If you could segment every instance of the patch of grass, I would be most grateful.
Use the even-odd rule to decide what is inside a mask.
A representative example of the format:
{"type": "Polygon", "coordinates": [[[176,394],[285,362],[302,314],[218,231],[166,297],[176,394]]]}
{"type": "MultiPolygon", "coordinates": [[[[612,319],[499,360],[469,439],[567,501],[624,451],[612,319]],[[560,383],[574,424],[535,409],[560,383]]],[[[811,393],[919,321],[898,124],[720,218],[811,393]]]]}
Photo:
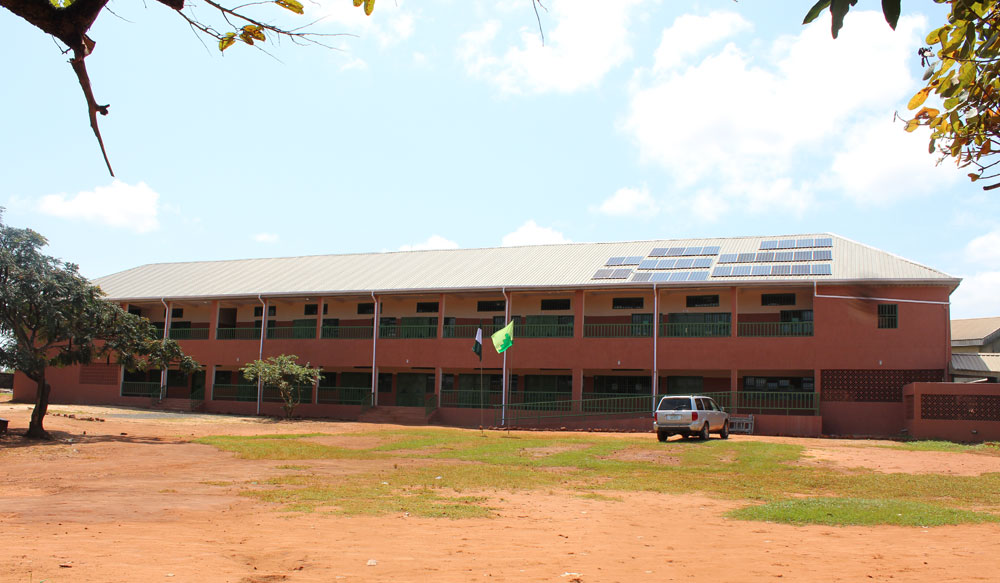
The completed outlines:
{"type": "MultiPolygon", "coordinates": [[[[440,428],[421,428],[361,433],[357,437],[377,437],[379,445],[367,448],[344,448],[323,445],[300,439],[311,435],[216,436],[196,440],[234,453],[244,459],[302,460],[307,459],[408,459],[413,461],[377,472],[337,478],[335,483],[313,473],[277,477],[260,484],[251,484],[243,494],[301,512],[329,506],[344,514],[377,514],[405,511],[417,516],[481,517],[492,515],[481,493],[493,491],[537,490],[570,491],[596,499],[612,499],[614,491],[643,491],[681,494],[695,492],[731,499],[766,502],[756,512],[787,503],[789,497],[800,496],[808,499],[866,501],[867,505],[856,503],[851,511],[836,509],[837,524],[855,524],[842,515],[870,515],[871,524],[899,524],[877,504],[914,504],[923,510],[910,512],[922,526],[937,524],[928,508],[950,513],[971,512],[970,516],[993,516],[971,511],[1000,510],[1000,473],[972,477],[926,474],[888,474],[856,469],[846,470],[797,464],[804,448],[795,444],[720,440],[659,443],[646,434],[608,440],[606,436],[579,434],[512,434],[440,428]],[[646,450],[678,460],[675,464],[650,463],[633,454],[646,450]],[[630,450],[632,455],[616,457],[622,450],[630,450]]],[[[799,509],[798,515],[824,524],[822,512],[813,516],[799,509]]],[[[310,470],[309,466],[285,464],[278,469],[310,470]]]]}
{"type": "Polygon", "coordinates": [[[204,485],[226,487],[230,486],[234,483],[227,481],[219,481],[210,480],[206,481],[199,482],[204,485]]]}
{"type": "Polygon", "coordinates": [[[601,501],[606,501],[621,502],[623,498],[612,496],[610,496],[593,492],[578,494],[577,497],[585,499],[589,499],[601,501]]]}
{"type": "Polygon", "coordinates": [[[912,451],[933,451],[963,453],[976,453],[1000,456],[1000,443],[990,442],[975,444],[964,444],[940,440],[925,440],[923,441],[917,441],[903,442],[896,444],[882,447],[912,451]]]}
{"type": "Polygon", "coordinates": [[[808,498],[777,502],[738,509],[727,513],[728,517],[744,520],[767,521],[799,525],[816,524],[839,526],[861,526],[884,525],[913,526],[934,526],[992,522],[1000,522],[1000,517],[987,513],[956,509],[929,503],[887,499],[839,498],[808,498]]]}

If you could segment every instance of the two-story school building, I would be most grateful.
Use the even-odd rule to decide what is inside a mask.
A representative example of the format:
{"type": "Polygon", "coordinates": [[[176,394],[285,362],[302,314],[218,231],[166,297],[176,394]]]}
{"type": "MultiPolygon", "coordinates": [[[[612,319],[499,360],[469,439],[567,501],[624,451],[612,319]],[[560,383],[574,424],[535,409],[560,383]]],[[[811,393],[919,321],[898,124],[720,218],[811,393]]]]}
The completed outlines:
{"type": "MultiPolygon", "coordinates": [[[[902,387],[908,383],[945,381],[951,357],[949,299],[958,278],[834,234],[784,236],[596,243],[357,254],[145,265],[96,280],[111,300],[151,320],[205,367],[190,377],[172,371],[128,372],[109,362],[49,371],[53,402],[195,407],[206,411],[277,414],[277,395],[243,381],[239,368],[260,357],[291,353],[324,371],[316,386],[301,388],[300,415],[346,419],[393,418],[461,425],[535,424],[648,428],[651,399],[657,394],[708,393],[733,412],[755,414],[757,433],[895,435],[905,426],[902,387]],[[488,335],[514,320],[514,346],[502,356],[493,351],[488,335]],[[485,338],[481,363],[472,348],[479,327],[485,338]]],[[[18,374],[14,398],[32,400],[35,386],[18,374]]]]}

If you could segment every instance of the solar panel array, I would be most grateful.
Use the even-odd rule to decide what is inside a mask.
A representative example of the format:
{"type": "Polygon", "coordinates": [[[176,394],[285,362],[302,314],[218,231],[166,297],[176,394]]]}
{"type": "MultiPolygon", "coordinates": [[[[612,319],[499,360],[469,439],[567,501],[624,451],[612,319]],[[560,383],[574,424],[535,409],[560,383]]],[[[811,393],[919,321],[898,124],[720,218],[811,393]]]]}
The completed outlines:
{"type": "Polygon", "coordinates": [[[783,277],[832,275],[832,237],[763,240],[758,252],[728,253],[719,256],[720,246],[709,246],[661,247],[653,248],[647,256],[611,256],[591,278],[597,280],[629,280],[633,282],[675,282],[706,281],[710,278],[721,278],[778,276],[783,277]]]}

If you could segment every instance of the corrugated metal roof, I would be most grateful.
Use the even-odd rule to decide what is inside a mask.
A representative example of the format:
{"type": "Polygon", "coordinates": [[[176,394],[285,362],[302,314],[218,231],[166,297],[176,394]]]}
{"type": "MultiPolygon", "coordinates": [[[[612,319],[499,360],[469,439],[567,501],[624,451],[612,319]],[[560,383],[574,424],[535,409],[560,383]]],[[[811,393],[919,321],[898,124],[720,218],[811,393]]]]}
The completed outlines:
{"type": "Polygon", "coordinates": [[[988,318],[960,319],[951,320],[951,336],[953,345],[966,346],[980,346],[990,341],[1000,335],[1000,317],[992,317],[988,318]]]}
{"type": "Polygon", "coordinates": [[[952,355],[951,364],[951,371],[954,373],[980,373],[994,375],[1000,374],[1000,354],[996,353],[956,353],[952,355]]]}
{"type": "MultiPolygon", "coordinates": [[[[650,282],[593,279],[594,273],[615,256],[648,256],[655,247],[720,247],[718,255],[710,256],[712,269],[693,270],[706,275],[703,281],[657,283],[659,287],[691,285],[703,286],[757,283],[830,281],[925,282],[956,286],[961,281],[945,273],[833,234],[568,244],[512,247],[397,252],[156,264],[144,265],[95,280],[112,300],[170,298],[247,297],[258,295],[341,294],[398,291],[444,291],[511,288],[650,287],[650,282]],[[831,261],[811,261],[811,265],[829,264],[830,275],[793,276],[711,277],[722,254],[759,252],[764,240],[831,237],[831,261]]],[[[632,274],[641,271],[630,265],[632,274]]]]}

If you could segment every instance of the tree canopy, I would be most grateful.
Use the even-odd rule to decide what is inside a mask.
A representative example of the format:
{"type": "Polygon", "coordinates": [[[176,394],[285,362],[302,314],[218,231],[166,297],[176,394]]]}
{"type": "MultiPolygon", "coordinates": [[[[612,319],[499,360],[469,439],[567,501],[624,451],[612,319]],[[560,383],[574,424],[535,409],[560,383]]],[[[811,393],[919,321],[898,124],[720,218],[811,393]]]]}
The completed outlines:
{"type": "MultiPolygon", "coordinates": [[[[911,132],[924,125],[930,129],[929,152],[939,154],[942,160],[953,157],[958,166],[969,170],[968,175],[972,181],[997,179],[1000,175],[994,168],[999,163],[1000,139],[1000,7],[996,0],[933,0],[951,6],[947,22],[931,31],[924,40],[928,46],[920,49],[917,56],[925,68],[922,88],[909,100],[908,109],[916,112],[906,121],[905,130],[911,132]]],[[[835,39],[851,6],[855,6],[858,0],[819,0],[807,14],[803,23],[810,23],[828,8],[832,16],[832,34],[835,39]]],[[[899,18],[901,0],[882,0],[882,11],[890,26],[894,28],[899,18]]],[[[983,186],[986,191],[1000,186],[1000,181],[983,186]]]]}
{"type": "MultiPolygon", "coordinates": [[[[114,174],[100,131],[97,115],[109,115],[109,105],[97,103],[85,61],[94,51],[97,43],[87,35],[96,20],[104,11],[110,0],[0,0],[0,6],[58,40],[66,47],[65,52],[73,53],[70,63],[84,93],[91,127],[97,139],[109,173],[114,174]]],[[[192,7],[198,0],[156,0],[160,4],[171,9],[197,32],[213,39],[221,52],[237,44],[253,45],[283,37],[295,42],[321,44],[318,39],[326,35],[311,32],[307,27],[286,28],[275,24],[274,16],[261,9],[278,7],[299,15],[305,14],[304,5],[298,0],[267,0],[239,4],[222,0],[199,0],[209,8],[213,20],[195,16],[192,7]]],[[[352,0],[355,7],[363,8],[366,15],[371,15],[375,0],[352,0]]]]}
{"type": "Polygon", "coordinates": [[[304,366],[297,363],[298,357],[294,355],[287,355],[283,354],[262,360],[256,360],[240,369],[245,379],[254,382],[260,382],[263,386],[276,389],[282,401],[286,418],[290,418],[301,401],[299,386],[306,385],[314,385],[318,380],[322,372],[320,368],[311,368],[308,363],[304,366]]]}
{"type": "Polygon", "coordinates": [[[46,380],[47,367],[90,363],[102,359],[113,359],[130,371],[164,368],[172,365],[184,372],[192,372],[200,368],[198,363],[184,354],[176,342],[162,338],[148,320],[128,313],[119,306],[103,299],[103,292],[78,273],[77,266],[42,253],[41,249],[48,241],[34,230],[11,227],[3,224],[0,208],[0,365],[20,371],[37,384],[36,400],[27,437],[47,438],[43,425],[51,389],[46,380]]]}

